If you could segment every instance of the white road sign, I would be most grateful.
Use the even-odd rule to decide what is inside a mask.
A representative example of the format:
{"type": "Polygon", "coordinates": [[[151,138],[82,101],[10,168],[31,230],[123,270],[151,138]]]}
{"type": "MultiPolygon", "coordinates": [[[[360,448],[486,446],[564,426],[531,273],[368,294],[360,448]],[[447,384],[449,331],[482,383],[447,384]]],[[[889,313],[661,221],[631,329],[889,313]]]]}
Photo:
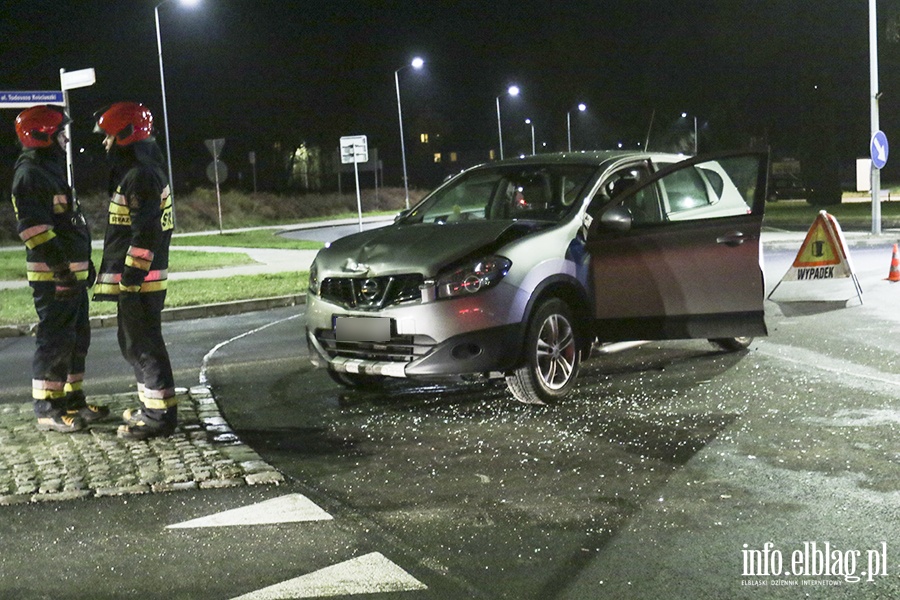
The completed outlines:
{"type": "Polygon", "coordinates": [[[341,160],[342,164],[357,163],[363,163],[368,162],[368,156],[367,137],[364,135],[346,136],[340,138],[340,144],[341,160]]]}

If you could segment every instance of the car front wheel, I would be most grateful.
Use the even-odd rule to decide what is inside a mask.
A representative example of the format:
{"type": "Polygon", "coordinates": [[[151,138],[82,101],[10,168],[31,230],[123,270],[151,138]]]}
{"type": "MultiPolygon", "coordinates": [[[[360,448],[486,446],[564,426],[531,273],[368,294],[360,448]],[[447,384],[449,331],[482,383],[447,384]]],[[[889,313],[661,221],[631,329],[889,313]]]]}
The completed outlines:
{"type": "Polygon", "coordinates": [[[734,352],[747,349],[753,340],[753,337],[734,337],[730,338],[719,338],[709,339],[709,342],[718,348],[727,352],[734,352]]]}
{"type": "Polygon", "coordinates": [[[508,389],[518,401],[529,404],[543,404],[561,399],[571,391],[578,373],[581,359],[580,346],[571,311],[566,303],[558,299],[551,299],[539,306],[529,323],[525,341],[525,365],[506,378],[508,389]]]}

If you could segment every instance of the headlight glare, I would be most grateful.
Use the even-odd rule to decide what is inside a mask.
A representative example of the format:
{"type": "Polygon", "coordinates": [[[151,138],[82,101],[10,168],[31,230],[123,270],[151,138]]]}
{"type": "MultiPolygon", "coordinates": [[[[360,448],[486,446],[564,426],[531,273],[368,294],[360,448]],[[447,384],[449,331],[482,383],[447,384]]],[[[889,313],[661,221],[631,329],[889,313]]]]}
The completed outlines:
{"type": "Polygon", "coordinates": [[[317,266],[314,261],[310,268],[309,273],[308,288],[307,292],[315,296],[318,296],[320,287],[320,282],[318,278],[318,270],[317,266]]]}

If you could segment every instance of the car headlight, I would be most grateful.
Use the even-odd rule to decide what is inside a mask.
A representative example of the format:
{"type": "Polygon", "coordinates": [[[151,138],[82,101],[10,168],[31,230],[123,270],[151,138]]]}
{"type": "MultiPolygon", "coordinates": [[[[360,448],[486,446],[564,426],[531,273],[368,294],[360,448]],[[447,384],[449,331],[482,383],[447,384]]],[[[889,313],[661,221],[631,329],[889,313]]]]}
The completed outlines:
{"type": "Polygon", "coordinates": [[[494,286],[507,274],[512,263],[505,257],[493,255],[478,259],[446,273],[439,275],[436,282],[437,298],[447,298],[471,295],[494,286]]]}
{"type": "Polygon", "coordinates": [[[317,266],[314,261],[310,267],[309,272],[308,288],[307,293],[317,296],[319,295],[320,287],[320,282],[318,278],[318,270],[317,266]]]}

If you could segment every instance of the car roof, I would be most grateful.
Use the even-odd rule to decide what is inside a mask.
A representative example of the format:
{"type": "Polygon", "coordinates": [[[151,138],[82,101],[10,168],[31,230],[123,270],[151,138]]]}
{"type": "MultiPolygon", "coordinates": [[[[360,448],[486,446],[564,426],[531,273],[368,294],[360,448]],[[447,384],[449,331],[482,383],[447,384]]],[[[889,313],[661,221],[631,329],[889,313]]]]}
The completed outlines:
{"type": "Polygon", "coordinates": [[[608,166],[625,161],[648,159],[661,162],[676,162],[686,159],[687,155],[672,153],[658,153],[638,151],[618,150],[609,150],[605,151],[588,151],[547,153],[524,156],[481,164],[472,168],[477,169],[508,166],[541,164],[570,165],[608,166]]]}

